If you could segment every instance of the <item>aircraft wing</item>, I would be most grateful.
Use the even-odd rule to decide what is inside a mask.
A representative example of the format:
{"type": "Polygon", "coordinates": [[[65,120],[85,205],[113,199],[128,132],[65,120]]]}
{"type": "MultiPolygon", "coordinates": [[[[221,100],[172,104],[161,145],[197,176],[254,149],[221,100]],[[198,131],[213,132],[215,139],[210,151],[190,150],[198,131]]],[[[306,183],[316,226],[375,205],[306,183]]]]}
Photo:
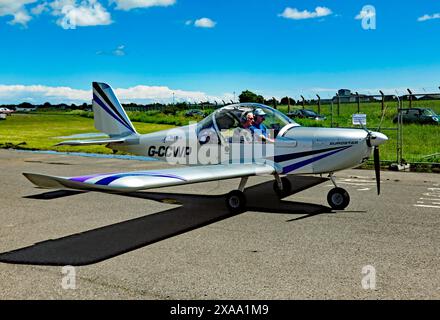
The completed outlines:
{"type": "Polygon", "coordinates": [[[276,171],[271,165],[265,164],[220,164],[218,165],[211,165],[165,169],[102,174],[97,174],[74,177],[64,177],[52,176],[30,173],[22,173],[26,178],[39,187],[57,189],[62,188],[116,192],[129,192],[148,189],[171,186],[244,177],[259,175],[265,175],[272,174],[276,171]]]}

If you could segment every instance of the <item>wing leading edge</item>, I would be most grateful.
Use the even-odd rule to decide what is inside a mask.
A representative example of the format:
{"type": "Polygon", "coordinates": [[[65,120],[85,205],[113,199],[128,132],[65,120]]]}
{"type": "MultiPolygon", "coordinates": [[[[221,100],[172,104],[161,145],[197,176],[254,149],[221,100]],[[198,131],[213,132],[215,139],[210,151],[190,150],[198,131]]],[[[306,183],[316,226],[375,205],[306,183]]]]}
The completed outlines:
{"type": "Polygon", "coordinates": [[[30,173],[22,173],[25,177],[38,187],[55,189],[64,188],[84,190],[91,190],[117,192],[127,192],[179,185],[229,179],[249,176],[273,174],[276,170],[271,165],[265,164],[226,164],[224,165],[212,165],[153,170],[89,175],[85,176],[71,177],[64,177],[52,176],[30,173]]]}

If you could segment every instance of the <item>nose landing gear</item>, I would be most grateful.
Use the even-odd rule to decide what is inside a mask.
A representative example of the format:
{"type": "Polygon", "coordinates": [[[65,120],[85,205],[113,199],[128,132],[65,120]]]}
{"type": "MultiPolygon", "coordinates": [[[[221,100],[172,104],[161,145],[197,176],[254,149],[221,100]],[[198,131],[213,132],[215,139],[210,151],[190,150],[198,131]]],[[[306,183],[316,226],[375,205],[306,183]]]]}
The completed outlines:
{"type": "Polygon", "coordinates": [[[328,194],[327,196],[327,200],[331,208],[335,210],[343,210],[349,205],[350,201],[350,197],[348,193],[345,189],[341,188],[339,188],[336,184],[333,174],[331,173],[329,176],[332,182],[335,186],[335,188],[331,189],[328,194]]]}

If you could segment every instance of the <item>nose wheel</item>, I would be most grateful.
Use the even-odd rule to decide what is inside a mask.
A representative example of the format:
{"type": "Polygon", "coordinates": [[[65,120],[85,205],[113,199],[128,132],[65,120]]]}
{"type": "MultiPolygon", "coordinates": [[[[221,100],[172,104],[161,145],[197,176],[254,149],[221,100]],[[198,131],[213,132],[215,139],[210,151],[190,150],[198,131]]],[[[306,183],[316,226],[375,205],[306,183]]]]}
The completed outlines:
{"type": "Polygon", "coordinates": [[[346,208],[349,204],[350,200],[350,197],[348,193],[345,189],[341,188],[334,188],[329,191],[329,192],[327,196],[327,200],[332,209],[337,210],[342,210],[346,208]]]}
{"type": "Polygon", "coordinates": [[[337,188],[336,182],[333,176],[333,174],[328,175],[335,186],[335,188],[331,189],[328,194],[327,196],[327,200],[331,208],[335,210],[343,210],[349,205],[350,201],[350,197],[348,193],[345,189],[338,187],[337,188]]]}

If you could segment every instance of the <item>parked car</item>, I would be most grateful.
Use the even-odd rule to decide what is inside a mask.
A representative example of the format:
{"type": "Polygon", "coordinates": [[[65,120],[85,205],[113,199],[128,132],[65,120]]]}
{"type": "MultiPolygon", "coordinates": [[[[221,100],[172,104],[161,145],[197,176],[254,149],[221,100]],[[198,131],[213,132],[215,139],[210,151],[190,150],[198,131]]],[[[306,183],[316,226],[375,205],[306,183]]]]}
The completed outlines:
{"type": "Polygon", "coordinates": [[[185,114],[186,117],[190,117],[199,116],[204,117],[206,116],[204,112],[200,110],[196,109],[191,109],[193,110],[188,110],[185,114]]]}
{"type": "Polygon", "coordinates": [[[313,119],[318,121],[325,120],[326,120],[326,117],[322,115],[318,114],[312,110],[304,109],[297,109],[299,110],[295,110],[289,113],[287,113],[287,116],[291,118],[300,118],[313,119]]]}
{"type": "MultiPolygon", "coordinates": [[[[403,123],[408,123],[431,124],[439,124],[440,120],[440,116],[435,113],[432,109],[426,108],[408,108],[401,110],[402,120],[403,123]]],[[[393,120],[393,123],[397,123],[398,119],[398,115],[396,115],[393,120]]]]}
{"type": "Polygon", "coordinates": [[[0,114],[4,114],[9,115],[15,112],[14,110],[10,110],[10,109],[4,107],[0,107],[0,114]]]}

